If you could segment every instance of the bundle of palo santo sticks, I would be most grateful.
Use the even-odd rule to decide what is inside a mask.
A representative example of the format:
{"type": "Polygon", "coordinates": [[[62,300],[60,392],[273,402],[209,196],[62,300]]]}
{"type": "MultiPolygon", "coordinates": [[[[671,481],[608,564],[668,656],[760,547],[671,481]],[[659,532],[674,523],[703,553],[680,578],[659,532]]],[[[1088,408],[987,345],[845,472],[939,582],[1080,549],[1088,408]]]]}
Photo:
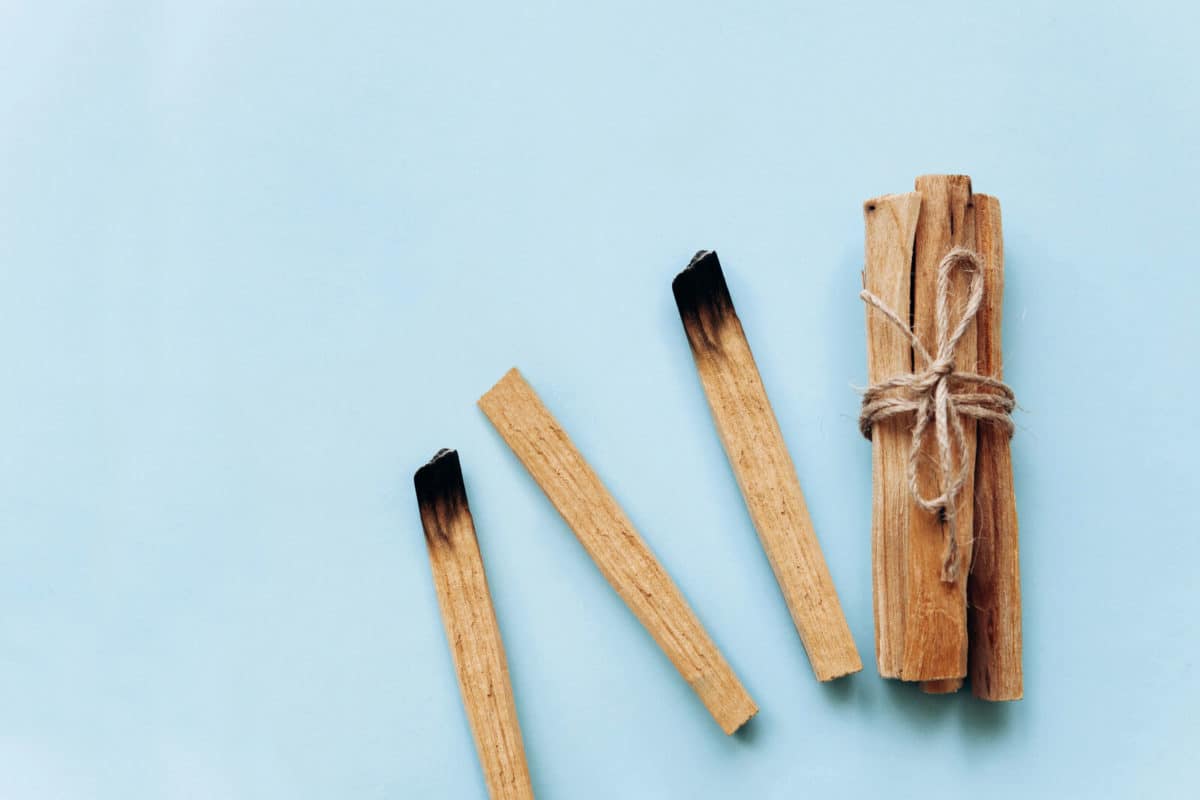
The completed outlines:
{"type": "Polygon", "coordinates": [[[877,662],[881,676],[919,682],[930,693],[956,692],[969,674],[974,695],[987,700],[1016,700],[1023,694],[1021,613],[1017,520],[1010,451],[1012,393],[1002,382],[1001,323],[1003,252],[999,200],[973,192],[967,176],[933,175],[917,178],[914,192],[875,198],[864,203],[866,238],[863,299],[867,302],[867,335],[870,388],[864,395],[860,429],[873,442],[873,581],[877,662]]]}
{"type": "MultiPolygon", "coordinates": [[[[976,695],[993,701],[1021,697],[1021,640],[1016,518],[1008,443],[1013,395],[1001,381],[1000,326],[1002,259],[999,207],[994,198],[971,194],[969,179],[957,175],[918,178],[916,192],[878,198],[865,204],[867,243],[863,298],[868,304],[868,348],[871,385],[864,397],[860,428],[873,443],[874,514],[872,528],[877,655],[881,675],[919,682],[929,692],[955,691],[969,671],[976,695]]],[[[715,252],[700,251],[671,284],[685,334],[714,422],[761,543],[817,679],[826,682],[861,670],[861,661],[833,584],[793,464],[715,252]]],[[[514,368],[479,399],[479,407],[576,536],[585,551],[727,735],[756,715],[758,707],[652,549],[526,379],[514,368]]],[[[492,797],[529,798],[533,793],[501,636],[488,587],[457,451],[442,450],[415,474],[415,486],[437,597],[484,776],[492,797]]]]}

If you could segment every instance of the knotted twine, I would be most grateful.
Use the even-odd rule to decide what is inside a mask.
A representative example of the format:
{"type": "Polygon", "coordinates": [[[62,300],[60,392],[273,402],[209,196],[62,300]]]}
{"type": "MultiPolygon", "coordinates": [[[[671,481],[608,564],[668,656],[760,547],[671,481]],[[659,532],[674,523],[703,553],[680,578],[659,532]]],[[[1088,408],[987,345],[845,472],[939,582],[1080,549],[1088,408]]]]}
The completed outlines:
{"type": "Polygon", "coordinates": [[[1011,438],[1014,428],[1010,415],[1016,403],[1013,391],[1000,380],[972,372],[955,370],[955,352],[959,342],[977,315],[984,293],[984,274],[978,256],[969,249],[957,247],[949,251],[939,263],[936,287],[936,357],[932,357],[910,326],[874,294],[864,289],[859,296],[907,336],[926,368],[922,372],[904,373],[868,387],[863,396],[859,420],[860,431],[869,440],[876,422],[903,415],[914,415],[907,472],[910,493],[921,509],[936,514],[947,523],[941,580],[952,584],[959,576],[956,499],[962,490],[971,466],[968,462],[968,442],[962,425],[964,417],[999,425],[1011,438]],[[918,483],[918,470],[924,438],[931,429],[936,440],[939,472],[937,497],[928,498],[921,493],[918,483]],[[971,272],[968,298],[957,324],[950,329],[951,275],[956,267],[971,272]]]}

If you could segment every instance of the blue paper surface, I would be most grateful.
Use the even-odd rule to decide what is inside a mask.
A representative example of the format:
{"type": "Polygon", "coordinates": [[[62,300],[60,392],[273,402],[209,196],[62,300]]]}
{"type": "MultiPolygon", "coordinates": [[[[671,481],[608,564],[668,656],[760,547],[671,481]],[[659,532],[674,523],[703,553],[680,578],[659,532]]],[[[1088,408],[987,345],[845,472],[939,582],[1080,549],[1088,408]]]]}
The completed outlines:
{"type": "Polygon", "coordinates": [[[7,2],[0,20],[0,620],[0,798],[461,798],[485,794],[433,594],[411,474],[441,446],[458,448],[505,643],[536,790],[547,798],[1038,797],[1195,797],[1199,745],[1195,390],[1200,91],[1196,8],[1191,3],[297,3],[293,2],[7,2]],[[1014,447],[1025,605],[1026,700],[1009,706],[925,695],[875,674],[870,589],[870,446],[856,433],[857,387],[866,384],[860,203],[930,172],[965,172],[1003,203],[1007,265],[1005,370],[1021,404],[1014,447]],[[670,294],[670,280],[698,248],[716,248],[793,458],[866,670],[834,685],[816,684],[721,450],[670,294]],[[521,368],[659,555],[763,710],[744,734],[727,738],[611,589],[473,402],[512,365],[521,368]]]}

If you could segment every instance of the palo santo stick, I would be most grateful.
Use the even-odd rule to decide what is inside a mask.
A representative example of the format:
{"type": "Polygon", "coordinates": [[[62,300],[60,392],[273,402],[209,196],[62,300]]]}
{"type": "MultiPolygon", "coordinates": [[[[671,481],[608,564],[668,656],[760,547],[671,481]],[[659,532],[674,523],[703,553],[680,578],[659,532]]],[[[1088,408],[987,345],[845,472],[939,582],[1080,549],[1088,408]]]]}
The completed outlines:
{"type": "Polygon", "coordinates": [[[490,797],[518,800],[534,798],[504,650],[469,509],[457,451],[442,450],[415,474],[414,481],[436,592],[464,703],[490,797]]]}
{"type": "MultiPolygon", "coordinates": [[[[901,677],[904,646],[905,608],[905,543],[908,533],[911,500],[906,475],[911,436],[907,419],[895,418],[879,421],[872,427],[872,571],[877,665],[881,676],[891,678],[901,677]]],[[[912,260],[921,196],[916,192],[875,198],[864,203],[865,243],[864,288],[882,299],[891,309],[910,309],[912,260]]],[[[866,314],[869,380],[873,385],[912,370],[912,346],[902,333],[868,306],[866,314]]]]}
{"type": "MultiPolygon", "coordinates": [[[[975,484],[975,558],[968,584],[970,645],[969,656],[972,691],[978,698],[995,701],[1016,700],[1023,696],[1021,599],[1018,551],[1018,526],[1010,445],[1006,431],[986,423],[978,426],[975,484]]],[[[976,322],[978,334],[979,373],[1002,380],[1001,322],[1003,293],[1003,250],[1000,205],[995,196],[974,195],[976,248],[984,267],[985,291],[976,322]]]]}
{"type": "Polygon", "coordinates": [[[756,713],[758,709],[677,588],[609,492],[520,373],[514,367],[478,401],[479,406],[571,528],[603,574],[703,701],[715,720],[727,734],[734,732],[756,713]]]}
{"type": "MultiPolygon", "coordinates": [[[[914,504],[910,509],[907,539],[904,650],[901,675],[904,680],[927,681],[964,677],[967,671],[966,576],[971,557],[975,423],[971,418],[962,420],[971,471],[956,502],[959,578],[951,584],[941,580],[948,523],[914,504]]],[[[935,315],[939,263],[954,246],[975,247],[970,178],[966,176],[930,175],[915,180],[922,203],[915,236],[913,282],[913,324],[916,335],[929,348],[937,342],[935,315]]],[[[936,437],[926,436],[918,476],[918,487],[927,498],[938,495],[938,465],[936,437]]],[[[955,350],[955,369],[974,372],[976,359],[975,325],[971,325],[955,350]]],[[[970,277],[959,270],[953,276],[951,314],[965,302],[970,277]]]]}
{"type": "Polygon", "coordinates": [[[672,288],[694,359],[723,445],[732,466],[750,514],[818,680],[826,681],[861,670],[862,665],[812,525],[797,475],[734,307],[716,253],[702,250],[674,280],[672,288]]]}

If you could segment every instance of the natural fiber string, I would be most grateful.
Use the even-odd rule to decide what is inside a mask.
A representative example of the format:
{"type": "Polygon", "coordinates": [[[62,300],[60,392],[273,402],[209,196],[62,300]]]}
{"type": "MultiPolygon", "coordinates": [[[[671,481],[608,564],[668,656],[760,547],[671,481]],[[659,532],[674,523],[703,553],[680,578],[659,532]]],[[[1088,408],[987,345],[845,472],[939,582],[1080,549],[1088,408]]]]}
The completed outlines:
{"type": "Polygon", "coordinates": [[[923,371],[898,375],[870,387],[864,392],[859,420],[860,432],[871,440],[873,426],[880,421],[902,415],[914,414],[907,474],[910,492],[919,506],[929,512],[938,513],[947,524],[942,580],[953,583],[959,573],[955,502],[967,478],[971,465],[967,463],[968,445],[961,420],[966,417],[999,425],[1011,438],[1014,428],[1010,415],[1015,405],[1014,393],[1003,381],[971,372],[956,371],[954,363],[957,345],[978,313],[984,290],[984,276],[977,254],[960,246],[949,251],[939,264],[936,287],[936,357],[932,357],[911,328],[878,297],[865,289],[859,296],[907,336],[926,367],[923,371]],[[936,440],[939,465],[938,496],[926,498],[918,487],[918,469],[924,437],[931,426],[936,440]],[[950,330],[951,274],[956,267],[972,273],[966,305],[956,325],[950,330]]]}

